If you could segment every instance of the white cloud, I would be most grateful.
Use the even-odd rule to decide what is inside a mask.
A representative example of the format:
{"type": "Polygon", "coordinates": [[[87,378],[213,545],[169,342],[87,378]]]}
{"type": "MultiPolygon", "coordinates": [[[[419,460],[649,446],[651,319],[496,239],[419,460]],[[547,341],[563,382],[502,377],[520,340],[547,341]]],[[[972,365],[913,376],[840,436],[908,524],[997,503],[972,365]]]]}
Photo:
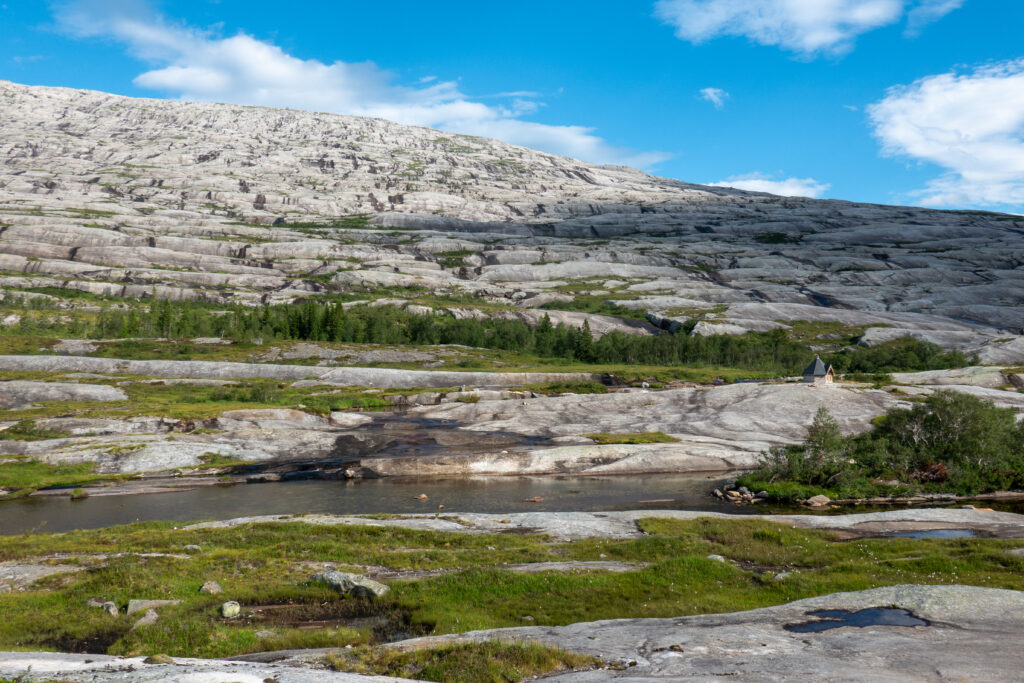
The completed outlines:
{"type": "Polygon", "coordinates": [[[812,178],[798,178],[792,177],[780,180],[774,180],[771,176],[761,173],[753,173],[743,175],[733,176],[723,181],[708,183],[709,186],[727,187],[756,192],[763,192],[783,196],[819,198],[830,188],[830,184],[820,182],[812,178]]]}
{"type": "Polygon", "coordinates": [[[982,66],[969,73],[953,72],[925,77],[909,85],[891,88],[883,99],[867,108],[876,136],[883,143],[883,154],[908,157],[940,166],[946,171],[913,195],[921,203],[932,206],[1005,205],[1024,206],[1024,58],[982,66]]]}
{"type": "Polygon", "coordinates": [[[644,168],[670,158],[661,152],[638,152],[609,145],[589,127],[545,125],[520,119],[542,106],[529,91],[506,93],[507,103],[488,105],[462,94],[457,83],[428,76],[411,86],[396,84],[394,75],[372,63],[324,62],[297,58],[271,43],[241,33],[227,38],[168,20],[156,14],[145,0],[78,0],[58,6],[56,16],[60,28],[73,36],[112,38],[127,45],[131,53],[155,66],[133,80],[139,87],[165,92],[190,101],[211,101],[293,108],[384,118],[393,121],[494,138],[592,162],[624,164],[644,168]]]}
{"type": "Polygon", "coordinates": [[[965,0],[657,0],[655,12],[657,16],[675,27],[678,38],[698,43],[720,36],[744,36],[762,45],[772,45],[807,55],[818,53],[841,54],[852,49],[856,37],[863,33],[898,22],[909,8],[910,28],[915,30],[957,8],[965,0]]]}
{"type": "Polygon", "coordinates": [[[700,98],[713,104],[715,108],[721,110],[725,104],[725,100],[731,97],[729,93],[721,89],[712,87],[708,87],[700,90],[699,92],[700,98]]]}

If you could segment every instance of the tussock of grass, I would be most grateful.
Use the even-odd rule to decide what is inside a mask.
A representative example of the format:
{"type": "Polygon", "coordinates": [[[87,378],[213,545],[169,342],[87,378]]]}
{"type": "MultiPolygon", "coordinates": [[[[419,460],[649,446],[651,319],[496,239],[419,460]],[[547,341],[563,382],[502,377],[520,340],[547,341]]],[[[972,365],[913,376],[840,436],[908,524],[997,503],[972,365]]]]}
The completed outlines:
{"type": "Polygon", "coordinates": [[[559,672],[596,668],[602,664],[601,659],[572,653],[535,643],[503,643],[494,640],[476,643],[463,643],[408,651],[383,647],[360,647],[339,653],[333,653],[327,657],[327,665],[334,670],[373,675],[383,675],[449,683],[506,683],[559,672]]]}
{"type": "Polygon", "coordinates": [[[671,436],[659,431],[655,432],[623,433],[597,433],[584,435],[599,444],[636,444],[659,443],[667,443],[678,442],[679,439],[671,436]]]}
{"type": "Polygon", "coordinates": [[[64,438],[70,435],[66,432],[39,427],[33,419],[22,419],[10,427],[0,431],[0,441],[5,440],[32,441],[50,439],[64,438]]]}

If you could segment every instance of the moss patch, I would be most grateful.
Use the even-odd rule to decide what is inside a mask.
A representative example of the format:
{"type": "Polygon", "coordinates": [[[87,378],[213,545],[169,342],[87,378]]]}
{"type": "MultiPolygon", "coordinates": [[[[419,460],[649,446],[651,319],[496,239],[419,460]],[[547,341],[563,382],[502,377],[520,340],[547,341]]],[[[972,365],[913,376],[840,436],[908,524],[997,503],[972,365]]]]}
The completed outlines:
{"type": "Polygon", "coordinates": [[[657,432],[623,433],[600,433],[586,434],[585,436],[593,440],[598,444],[632,444],[665,443],[678,442],[679,439],[659,431],[657,432]]]}

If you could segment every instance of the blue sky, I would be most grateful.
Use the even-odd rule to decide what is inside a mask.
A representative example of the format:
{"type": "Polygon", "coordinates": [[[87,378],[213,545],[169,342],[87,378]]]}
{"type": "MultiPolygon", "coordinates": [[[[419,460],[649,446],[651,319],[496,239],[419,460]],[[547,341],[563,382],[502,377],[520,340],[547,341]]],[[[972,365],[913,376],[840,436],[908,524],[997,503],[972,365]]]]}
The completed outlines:
{"type": "Polygon", "coordinates": [[[126,95],[211,100],[370,115],[500,139],[595,162],[624,163],[689,182],[718,183],[775,192],[875,202],[1024,212],[1024,2],[1017,0],[688,0],[464,2],[317,2],[89,0],[64,1],[0,0],[0,78],[22,83],[96,89],[126,95]]]}

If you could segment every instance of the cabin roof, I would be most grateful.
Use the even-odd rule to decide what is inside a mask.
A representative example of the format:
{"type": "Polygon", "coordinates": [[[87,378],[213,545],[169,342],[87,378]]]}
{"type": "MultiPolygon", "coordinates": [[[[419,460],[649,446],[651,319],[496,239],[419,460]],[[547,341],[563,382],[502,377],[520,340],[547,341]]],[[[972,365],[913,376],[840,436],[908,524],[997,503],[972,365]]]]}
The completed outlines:
{"type": "Polygon", "coordinates": [[[814,362],[811,363],[803,373],[803,375],[808,376],[808,375],[818,377],[826,376],[831,368],[831,366],[826,366],[820,357],[821,356],[817,356],[814,362]]]}

